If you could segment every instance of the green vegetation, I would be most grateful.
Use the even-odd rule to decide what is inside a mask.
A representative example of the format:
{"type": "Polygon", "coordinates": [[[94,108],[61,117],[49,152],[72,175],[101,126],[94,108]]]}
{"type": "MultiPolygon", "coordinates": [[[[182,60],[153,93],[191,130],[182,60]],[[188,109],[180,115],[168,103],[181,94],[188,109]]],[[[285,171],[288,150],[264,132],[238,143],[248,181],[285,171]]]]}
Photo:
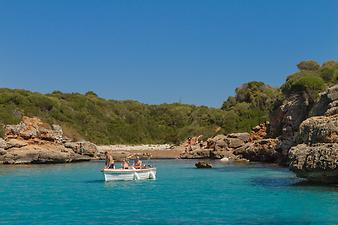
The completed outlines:
{"type": "MultiPolygon", "coordinates": [[[[220,109],[175,103],[175,104],[148,105],[133,101],[120,101],[108,100],[98,97],[96,93],[90,91],[84,94],[74,93],[69,94],[58,91],[46,95],[18,89],[0,89],[0,124],[17,124],[23,115],[39,117],[46,122],[62,125],[66,135],[76,140],[85,139],[100,144],[126,143],[130,144],[143,143],[178,143],[190,136],[202,134],[206,138],[216,134],[217,132],[224,133],[248,131],[259,123],[269,120],[269,112],[291,94],[300,92],[307,92],[314,102],[319,93],[327,87],[338,83],[338,61],[329,61],[321,65],[312,60],[300,62],[297,66],[300,71],[290,75],[280,89],[272,87],[261,82],[254,81],[244,84],[235,90],[236,95],[228,98],[220,109]]],[[[4,130],[0,129],[0,137],[4,130]]]]}
{"type": "Polygon", "coordinates": [[[287,96],[294,93],[302,92],[306,92],[311,98],[312,102],[316,101],[319,93],[323,91],[328,87],[338,83],[338,62],[334,61],[329,61],[320,66],[319,64],[314,61],[303,61],[296,66],[301,70],[289,76],[286,81],[281,88],[283,94],[287,96]]]}
{"type": "Polygon", "coordinates": [[[276,99],[281,98],[281,94],[279,90],[263,83],[263,82],[252,81],[252,82],[247,83],[236,89],[236,97],[230,96],[223,104],[222,108],[227,114],[231,114],[233,118],[232,124],[235,126],[232,130],[249,130],[253,127],[260,123],[267,121],[269,118],[269,113],[272,109],[276,99]]]}
{"type": "Polygon", "coordinates": [[[0,89],[0,124],[14,124],[18,123],[23,115],[32,116],[38,116],[43,120],[51,124],[55,123],[63,126],[66,135],[74,139],[85,139],[100,144],[127,143],[177,143],[189,136],[202,134],[206,137],[214,135],[217,129],[220,132],[229,132],[233,130],[227,128],[226,124],[232,123],[232,114],[229,115],[222,110],[205,107],[199,107],[191,105],[177,104],[148,105],[133,101],[119,101],[107,100],[100,98],[93,92],[88,92],[84,95],[76,93],[68,94],[62,93],[58,91],[46,95],[23,90],[9,89],[0,89]]]}

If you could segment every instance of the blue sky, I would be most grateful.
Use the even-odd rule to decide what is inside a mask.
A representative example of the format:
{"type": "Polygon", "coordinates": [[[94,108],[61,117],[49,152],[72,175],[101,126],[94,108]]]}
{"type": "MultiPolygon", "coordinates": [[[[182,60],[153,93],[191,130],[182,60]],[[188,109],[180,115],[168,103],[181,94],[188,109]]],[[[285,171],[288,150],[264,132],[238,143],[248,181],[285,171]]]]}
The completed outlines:
{"type": "Polygon", "coordinates": [[[314,59],[321,63],[326,60],[338,58],[338,1],[322,0],[313,1],[295,0],[272,1],[268,0],[231,0],[226,1],[172,0],[168,1],[154,0],[124,0],[72,1],[0,0],[0,87],[21,88],[46,93],[55,90],[67,92],[84,92],[91,90],[104,98],[117,99],[133,99],[146,103],[165,103],[178,102],[219,107],[227,96],[234,94],[234,89],[242,83],[254,80],[263,81],[274,86],[279,86],[288,74],[296,71],[295,64],[304,59],[314,59]]]}

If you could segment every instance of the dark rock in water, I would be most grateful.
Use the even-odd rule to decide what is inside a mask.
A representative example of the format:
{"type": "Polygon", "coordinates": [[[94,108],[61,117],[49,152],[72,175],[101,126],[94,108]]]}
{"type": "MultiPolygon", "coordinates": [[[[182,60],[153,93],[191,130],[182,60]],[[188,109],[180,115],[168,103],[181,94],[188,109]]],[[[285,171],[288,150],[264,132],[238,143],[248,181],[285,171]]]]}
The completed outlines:
{"type": "Polygon", "coordinates": [[[212,164],[209,162],[204,161],[200,161],[198,162],[194,165],[198,168],[212,168],[212,164]]]}
{"type": "Polygon", "coordinates": [[[320,143],[310,146],[305,144],[301,144],[291,148],[289,155],[289,160],[290,162],[289,167],[291,171],[295,172],[298,177],[305,178],[311,181],[327,183],[338,183],[338,143],[320,143]]]}

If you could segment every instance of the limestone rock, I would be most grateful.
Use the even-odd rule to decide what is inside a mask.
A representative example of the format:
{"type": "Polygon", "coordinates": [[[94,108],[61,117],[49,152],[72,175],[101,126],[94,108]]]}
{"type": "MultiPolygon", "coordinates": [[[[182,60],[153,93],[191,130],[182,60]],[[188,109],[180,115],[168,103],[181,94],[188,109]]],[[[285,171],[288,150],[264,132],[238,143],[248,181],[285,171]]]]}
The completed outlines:
{"type": "Polygon", "coordinates": [[[319,101],[315,103],[311,110],[310,115],[315,116],[328,115],[332,115],[337,113],[334,113],[335,109],[330,109],[333,108],[338,107],[337,103],[338,97],[338,85],[336,85],[329,88],[324,92],[320,94],[320,96],[319,101]]]}
{"type": "Polygon", "coordinates": [[[273,163],[278,161],[280,154],[276,149],[277,149],[278,141],[277,139],[263,139],[261,140],[255,141],[251,143],[247,143],[247,144],[237,149],[235,149],[233,153],[251,161],[266,162],[273,163]]]}
{"type": "Polygon", "coordinates": [[[88,142],[77,142],[73,143],[71,142],[63,144],[67,139],[63,134],[62,128],[58,125],[49,126],[48,124],[44,123],[38,118],[23,117],[21,122],[16,125],[7,125],[5,128],[5,141],[0,138],[0,159],[1,163],[10,164],[42,163],[63,163],[96,159],[98,150],[95,144],[88,142]]]}
{"type": "Polygon", "coordinates": [[[95,156],[98,151],[96,145],[90,142],[83,141],[81,142],[67,142],[63,145],[67,148],[71,148],[75,153],[82,155],[87,155],[93,157],[95,156]]]}
{"type": "Polygon", "coordinates": [[[1,138],[0,139],[0,148],[2,149],[6,149],[7,148],[7,144],[5,140],[1,138]]]}
{"type": "Polygon", "coordinates": [[[305,144],[301,144],[291,148],[289,155],[289,160],[290,162],[289,167],[291,171],[295,172],[298,177],[305,178],[312,181],[328,183],[338,183],[338,143],[322,143],[311,146],[305,144]]]}
{"type": "Polygon", "coordinates": [[[212,164],[209,162],[204,161],[200,161],[198,162],[194,165],[198,168],[212,168],[212,164]]]}
{"type": "Polygon", "coordinates": [[[15,125],[6,125],[5,128],[5,135],[8,139],[12,139],[14,138],[19,139],[19,138],[27,140],[32,139],[39,139],[49,141],[60,142],[61,144],[63,137],[63,133],[61,128],[54,124],[52,129],[48,124],[47,124],[41,121],[39,118],[35,117],[28,117],[24,116],[19,124],[15,125]]]}
{"type": "Polygon", "coordinates": [[[244,145],[244,141],[242,139],[236,138],[228,138],[227,137],[226,142],[229,148],[236,148],[240,147],[244,145]]]}
{"type": "Polygon", "coordinates": [[[242,133],[232,133],[227,135],[227,137],[232,138],[234,138],[242,140],[244,142],[248,142],[249,140],[250,134],[246,132],[242,133]]]}
{"type": "Polygon", "coordinates": [[[9,139],[6,144],[6,149],[15,148],[19,148],[23,147],[27,145],[27,142],[24,141],[19,139],[9,139]]]}
{"type": "Polygon", "coordinates": [[[290,126],[292,132],[297,132],[300,124],[308,117],[310,107],[311,107],[307,93],[296,93],[298,94],[293,94],[283,101],[281,105],[271,113],[270,118],[269,136],[276,137],[281,135],[284,128],[290,126]]]}
{"type": "Polygon", "coordinates": [[[336,116],[331,116],[327,117],[325,116],[311,117],[304,121],[300,126],[300,132],[298,136],[298,142],[301,143],[309,144],[320,143],[337,143],[338,141],[338,115],[334,115],[336,116]]]}
{"type": "Polygon", "coordinates": [[[6,151],[6,153],[3,157],[3,164],[28,164],[33,163],[31,164],[50,163],[65,163],[69,162],[76,161],[90,160],[90,158],[84,159],[86,158],[67,150],[61,145],[51,144],[46,144],[42,145],[29,145],[19,148],[12,148],[6,151]]]}

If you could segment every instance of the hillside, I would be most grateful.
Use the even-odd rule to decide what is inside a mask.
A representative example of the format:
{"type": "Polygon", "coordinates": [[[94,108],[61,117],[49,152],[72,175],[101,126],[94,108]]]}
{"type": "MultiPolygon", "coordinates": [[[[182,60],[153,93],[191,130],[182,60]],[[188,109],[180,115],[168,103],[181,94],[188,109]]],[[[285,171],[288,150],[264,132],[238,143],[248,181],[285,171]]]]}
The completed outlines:
{"type": "Polygon", "coordinates": [[[178,104],[146,105],[135,101],[120,101],[108,100],[98,97],[94,92],[89,92],[84,95],[77,93],[66,94],[57,91],[50,94],[42,94],[24,90],[12,89],[0,89],[0,124],[13,124],[18,123],[23,115],[32,116],[37,116],[49,124],[55,123],[63,126],[66,135],[76,140],[85,139],[100,144],[129,143],[178,143],[189,136],[202,134],[206,137],[214,135],[218,132],[226,133],[241,130],[245,130],[249,127],[238,126],[236,121],[240,118],[232,112],[227,112],[220,109],[208,108],[209,107],[178,104]]]}
{"type": "Polygon", "coordinates": [[[319,92],[331,85],[338,83],[338,63],[334,61],[329,61],[321,65],[313,61],[304,61],[298,64],[299,71],[289,76],[281,88],[274,88],[261,82],[254,81],[242,85],[236,89],[236,95],[228,98],[220,109],[176,103],[172,104],[150,105],[131,100],[125,101],[107,100],[99,97],[93,92],[87,92],[87,94],[54,92],[49,94],[42,94],[25,90],[0,88],[0,124],[17,124],[23,115],[40,117],[44,121],[50,124],[54,123],[62,125],[66,135],[76,140],[85,139],[100,144],[111,144],[122,143],[126,144],[147,143],[178,143],[190,136],[203,134],[205,138],[212,136],[218,133],[226,133],[248,131],[254,126],[269,119],[269,114],[271,110],[279,105],[285,97],[295,92],[307,92],[315,100],[319,92]]]}

